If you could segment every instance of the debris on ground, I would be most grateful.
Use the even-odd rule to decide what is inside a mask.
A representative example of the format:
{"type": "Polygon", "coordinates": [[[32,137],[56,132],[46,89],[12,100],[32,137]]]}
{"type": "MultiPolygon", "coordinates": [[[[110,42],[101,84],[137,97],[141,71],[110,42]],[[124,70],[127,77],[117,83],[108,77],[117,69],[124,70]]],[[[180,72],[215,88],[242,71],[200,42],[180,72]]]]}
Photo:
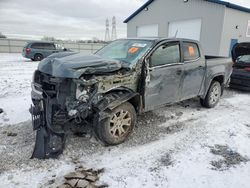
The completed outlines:
{"type": "Polygon", "coordinates": [[[185,113],[181,112],[176,112],[175,115],[179,117],[183,115],[185,113]]]}
{"type": "Polygon", "coordinates": [[[171,134],[181,131],[183,129],[184,125],[182,122],[178,122],[174,124],[169,126],[166,128],[166,132],[169,134],[171,134]]]}
{"type": "Polygon", "coordinates": [[[221,159],[217,161],[212,161],[211,164],[214,167],[213,170],[219,170],[221,171],[226,170],[230,168],[236,166],[234,165],[238,165],[241,163],[245,163],[249,161],[249,159],[242,156],[238,153],[232,150],[226,145],[215,145],[215,146],[211,148],[210,152],[215,155],[221,156],[225,159],[221,159]]]}
{"type": "Polygon", "coordinates": [[[85,169],[82,167],[78,167],[75,172],[71,172],[67,174],[64,176],[65,180],[65,182],[60,186],[57,188],[104,188],[109,186],[107,185],[96,185],[96,184],[99,179],[99,174],[104,172],[104,169],[97,170],[89,169],[85,169]]]}
{"type": "Polygon", "coordinates": [[[48,181],[45,185],[47,188],[50,184],[51,185],[55,183],[55,179],[52,179],[48,181]]]}
{"type": "Polygon", "coordinates": [[[250,124],[245,124],[245,126],[250,128],[250,124]]]}
{"type": "Polygon", "coordinates": [[[17,133],[13,132],[7,132],[7,136],[12,137],[18,136],[17,135],[17,133]]]}
{"type": "Polygon", "coordinates": [[[165,155],[161,157],[160,161],[163,166],[168,167],[173,165],[174,164],[172,158],[171,160],[171,155],[168,153],[166,154],[165,155]]]}

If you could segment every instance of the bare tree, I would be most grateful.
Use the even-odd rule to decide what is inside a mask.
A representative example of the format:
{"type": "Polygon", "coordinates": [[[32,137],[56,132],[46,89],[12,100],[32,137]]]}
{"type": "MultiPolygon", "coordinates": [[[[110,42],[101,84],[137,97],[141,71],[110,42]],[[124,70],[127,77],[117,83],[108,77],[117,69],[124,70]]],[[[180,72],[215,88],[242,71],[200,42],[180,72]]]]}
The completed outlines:
{"type": "Polygon", "coordinates": [[[47,41],[56,41],[56,38],[54,37],[44,36],[42,39],[42,40],[47,41]]]}

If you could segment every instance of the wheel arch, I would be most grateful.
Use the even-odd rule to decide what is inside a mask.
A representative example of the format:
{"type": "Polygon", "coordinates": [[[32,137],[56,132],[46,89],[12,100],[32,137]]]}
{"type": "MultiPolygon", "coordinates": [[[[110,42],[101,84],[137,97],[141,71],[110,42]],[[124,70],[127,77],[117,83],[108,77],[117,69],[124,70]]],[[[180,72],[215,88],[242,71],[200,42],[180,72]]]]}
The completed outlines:
{"type": "Polygon", "coordinates": [[[132,90],[128,88],[124,87],[118,87],[120,88],[116,88],[109,91],[103,95],[103,99],[100,101],[98,103],[96,107],[101,115],[103,116],[106,112],[110,112],[111,111],[122,104],[126,102],[128,102],[132,104],[135,109],[135,111],[139,114],[141,105],[140,100],[141,102],[139,93],[135,92],[132,90]]]}
{"type": "Polygon", "coordinates": [[[223,75],[218,75],[214,77],[211,82],[210,85],[212,82],[213,81],[218,81],[222,86],[224,84],[225,76],[223,75]]]}
{"type": "Polygon", "coordinates": [[[39,55],[43,57],[44,59],[44,55],[43,54],[38,52],[39,53],[34,53],[33,59],[35,59],[36,56],[39,55]]]}
{"type": "Polygon", "coordinates": [[[204,99],[206,97],[207,93],[208,92],[211,85],[213,81],[217,81],[221,84],[222,88],[222,95],[224,90],[225,75],[222,73],[217,73],[219,74],[215,74],[214,76],[210,78],[207,85],[206,90],[204,94],[201,98],[204,99]]]}

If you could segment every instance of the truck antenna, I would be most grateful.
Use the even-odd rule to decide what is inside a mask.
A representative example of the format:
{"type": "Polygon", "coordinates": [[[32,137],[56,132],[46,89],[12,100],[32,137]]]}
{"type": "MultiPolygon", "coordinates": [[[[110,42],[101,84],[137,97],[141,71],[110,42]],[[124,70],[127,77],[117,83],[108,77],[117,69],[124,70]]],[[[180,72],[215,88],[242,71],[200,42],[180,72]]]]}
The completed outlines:
{"type": "Polygon", "coordinates": [[[177,38],[178,30],[177,28],[174,38],[177,38]]]}

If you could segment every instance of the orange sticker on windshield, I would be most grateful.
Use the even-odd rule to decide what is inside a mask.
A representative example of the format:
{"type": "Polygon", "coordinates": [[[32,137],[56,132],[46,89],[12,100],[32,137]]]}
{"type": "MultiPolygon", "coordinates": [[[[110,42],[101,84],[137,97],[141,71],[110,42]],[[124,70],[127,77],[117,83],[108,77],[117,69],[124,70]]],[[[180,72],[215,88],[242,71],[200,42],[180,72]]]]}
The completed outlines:
{"type": "Polygon", "coordinates": [[[195,52],[193,46],[189,46],[188,48],[189,54],[190,56],[194,56],[195,54],[195,52]]]}
{"type": "Polygon", "coordinates": [[[130,53],[135,53],[140,49],[136,47],[132,47],[127,51],[130,53]]]}

